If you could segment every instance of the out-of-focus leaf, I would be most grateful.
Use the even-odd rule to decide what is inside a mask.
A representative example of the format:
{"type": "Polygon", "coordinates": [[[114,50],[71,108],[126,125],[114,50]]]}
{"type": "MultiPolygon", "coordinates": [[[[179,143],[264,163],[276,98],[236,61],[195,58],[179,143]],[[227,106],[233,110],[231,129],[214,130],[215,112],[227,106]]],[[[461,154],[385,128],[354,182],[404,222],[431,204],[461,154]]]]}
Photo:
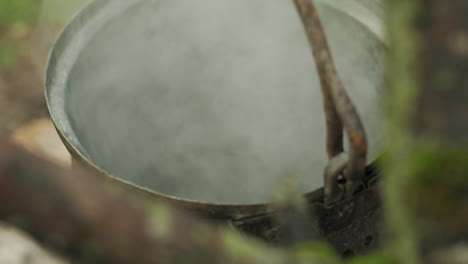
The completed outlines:
{"type": "Polygon", "coordinates": [[[297,256],[304,259],[309,259],[314,261],[318,260],[323,261],[320,263],[332,264],[337,263],[341,263],[341,258],[337,253],[329,244],[323,243],[311,242],[313,243],[303,243],[295,246],[293,249],[296,255],[297,256]]]}
{"type": "Polygon", "coordinates": [[[17,21],[30,21],[37,17],[41,1],[39,0],[2,0],[0,3],[0,25],[11,24],[17,21]]]}
{"type": "Polygon", "coordinates": [[[15,61],[17,48],[19,40],[26,36],[29,31],[32,22],[37,18],[42,0],[1,0],[0,3],[0,69],[10,65],[15,61]]]}
{"type": "Polygon", "coordinates": [[[346,264],[396,264],[397,262],[392,258],[384,254],[380,253],[374,253],[376,254],[372,254],[365,256],[355,257],[349,260],[346,264]]]}

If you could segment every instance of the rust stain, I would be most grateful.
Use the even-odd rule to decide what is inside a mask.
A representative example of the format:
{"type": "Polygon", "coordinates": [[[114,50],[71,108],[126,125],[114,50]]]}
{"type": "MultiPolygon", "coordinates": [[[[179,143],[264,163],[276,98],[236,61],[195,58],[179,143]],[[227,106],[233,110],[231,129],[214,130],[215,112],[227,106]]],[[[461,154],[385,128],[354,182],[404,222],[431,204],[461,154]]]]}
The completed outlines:
{"type": "Polygon", "coordinates": [[[350,131],[349,134],[350,140],[355,148],[362,150],[368,149],[367,148],[367,144],[366,140],[363,135],[359,132],[355,131],[350,131]]]}

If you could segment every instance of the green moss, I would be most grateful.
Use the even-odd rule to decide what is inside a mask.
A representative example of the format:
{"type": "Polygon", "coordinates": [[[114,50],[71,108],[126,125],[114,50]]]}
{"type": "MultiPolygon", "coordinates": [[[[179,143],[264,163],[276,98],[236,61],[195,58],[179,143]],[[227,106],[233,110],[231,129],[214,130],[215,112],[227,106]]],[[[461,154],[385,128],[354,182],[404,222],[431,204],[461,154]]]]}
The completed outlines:
{"type": "Polygon", "coordinates": [[[418,33],[415,28],[415,22],[422,0],[387,0],[387,21],[390,46],[388,57],[389,83],[387,98],[387,120],[385,124],[386,138],[390,141],[387,145],[386,165],[387,169],[384,185],[384,199],[387,221],[393,237],[389,245],[393,252],[398,256],[401,263],[419,263],[419,258],[417,252],[417,240],[410,217],[410,211],[406,204],[404,195],[408,190],[407,179],[412,176],[409,167],[409,154],[407,150],[411,144],[410,125],[413,118],[414,107],[419,88],[417,82],[414,78],[416,76],[414,71],[418,47],[420,42],[418,33]]]}
{"type": "Polygon", "coordinates": [[[310,263],[318,262],[319,263],[341,263],[340,257],[334,249],[330,245],[322,243],[304,243],[306,244],[301,244],[293,248],[295,254],[299,259],[304,260],[309,260],[310,263]]]}
{"type": "Polygon", "coordinates": [[[422,219],[426,222],[434,222],[439,225],[443,225],[443,230],[448,231],[451,229],[456,230],[467,230],[466,223],[468,223],[468,209],[466,205],[468,202],[468,150],[466,147],[442,146],[434,143],[420,142],[411,152],[411,160],[413,176],[409,179],[409,190],[408,201],[415,215],[418,219],[422,219]]]}
{"type": "MultiPolygon", "coordinates": [[[[410,134],[412,130],[411,124],[414,123],[418,94],[423,89],[416,79],[420,73],[421,65],[417,65],[422,55],[418,51],[424,48],[417,28],[417,21],[421,21],[422,15],[419,8],[426,4],[423,0],[388,0],[389,13],[388,24],[391,47],[389,57],[390,84],[388,91],[388,117],[386,125],[387,138],[392,141],[387,146],[389,152],[385,159],[387,168],[384,186],[385,194],[384,199],[387,211],[387,219],[394,237],[393,250],[400,256],[399,260],[403,263],[414,263],[419,261],[417,253],[418,239],[425,239],[439,232],[447,232],[466,231],[468,219],[468,176],[468,149],[429,142],[418,141],[410,134]]],[[[450,89],[458,81],[450,69],[446,68],[425,78],[431,78],[432,84],[438,89],[450,89]]]]}
{"type": "Polygon", "coordinates": [[[2,0],[0,3],[0,24],[9,24],[13,23],[17,21],[26,21],[28,22],[36,18],[40,8],[40,1],[36,0],[2,0]]]}
{"type": "Polygon", "coordinates": [[[388,256],[381,253],[377,253],[369,255],[357,257],[353,258],[346,262],[346,264],[397,264],[398,262],[393,258],[388,256]]]}

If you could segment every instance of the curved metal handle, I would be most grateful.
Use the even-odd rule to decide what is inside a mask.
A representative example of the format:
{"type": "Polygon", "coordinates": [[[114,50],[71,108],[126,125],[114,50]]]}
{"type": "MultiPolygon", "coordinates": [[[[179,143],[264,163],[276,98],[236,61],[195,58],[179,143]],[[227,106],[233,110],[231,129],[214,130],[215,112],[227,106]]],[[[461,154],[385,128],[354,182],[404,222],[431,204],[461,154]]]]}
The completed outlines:
{"type": "Polygon", "coordinates": [[[356,109],[346,91],[336,71],[326,37],[315,6],[310,0],[294,0],[296,6],[305,28],[309,42],[311,46],[320,79],[323,97],[327,128],[327,152],[330,160],[329,164],[325,170],[325,189],[330,191],[325,197],[327,204],[333,203],[345,197],[352,195],[360,180],[363,176],[366,164],[367,150],[367,141],[365,131],[363,125],[356,109]],[[339,154],[344,152],[343,143],[343,125],[345,129],[350,143],[349,156],[345,165],[336,166],[334,160],[339,154]],[[338,195],[341,188],[343,195],[338,195]]]}

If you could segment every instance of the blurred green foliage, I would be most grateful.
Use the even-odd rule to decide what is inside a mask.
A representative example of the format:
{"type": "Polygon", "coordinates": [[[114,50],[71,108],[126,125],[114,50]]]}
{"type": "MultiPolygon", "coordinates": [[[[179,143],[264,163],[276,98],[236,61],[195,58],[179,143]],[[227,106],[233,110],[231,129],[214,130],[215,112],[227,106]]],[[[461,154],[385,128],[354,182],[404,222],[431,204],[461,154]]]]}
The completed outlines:
{"type": "Polygon", "coordinates": [[[294,246],[293,249],[296,255],[302,259],[308,260],[312,263],[316,262],[326,264],[334,264],[341,263],[341,258],[335,250],[329,244],[316,242],[307,242],[294,246]]]}
{"type": "Polygon", "coordinates": [[[14,63],[18,48],[21,44],[21,40],[28,34],[33,26],[40,21],[43,24],[51,23],[56,25],[64,23],[67,20],[88,0],[0,0],[0,70],[14,63]]]}
{"type": "Polygon", "coordinates": [[[13,63],[15,59],[17,50],[19,44],[19,40],[27,34],[30,25],[38,16],[40,8],[41,0],[1,0],[0,3],[0,69],[13,63]]]}
{"type": "Polygon", "coordinates": [[[57,22],[62,23],[70,19],[73,14],[89,0],[42,0],[42,4],[41,9],[42,9],[40,18],[44,22],[57,22]]]}
{"type": "Polygon", "coordinates": [[[374,253],[369,255],[363,256],[359,256],[352,258],[351,258],[345,263],[348,264],[398,264],[398,262],[393,258],[387,255],[380,252],[376,253],[374,253]]]}
{"type": "Polygon", "coordinates": [[[4,25],[19,22],[28,22],[37,17],[40,8],[41,0],[0,0],[0,25],[4,25]]]}

